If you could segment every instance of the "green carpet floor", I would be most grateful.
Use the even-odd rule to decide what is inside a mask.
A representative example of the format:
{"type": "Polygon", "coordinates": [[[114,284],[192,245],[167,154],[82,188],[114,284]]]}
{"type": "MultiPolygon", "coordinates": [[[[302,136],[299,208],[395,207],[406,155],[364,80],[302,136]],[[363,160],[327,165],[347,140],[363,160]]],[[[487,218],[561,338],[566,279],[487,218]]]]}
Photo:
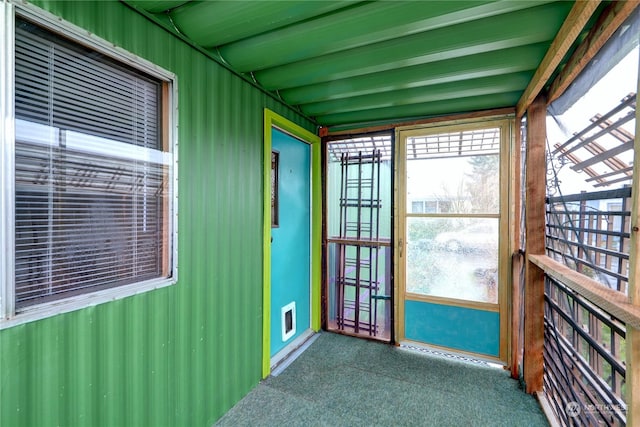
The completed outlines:
{"type": "Polygon", "coordinates": [[[470,363],[435,355],[430,355],[369,341],[323,332],[306,351],[277,377],[272,376],[263,381],[216,423],[220,426],[510,426],[548,426],[547,422],[536,400],[522,391],[517,381],[511,379],[507,371],[493,367],[470,363]]]}

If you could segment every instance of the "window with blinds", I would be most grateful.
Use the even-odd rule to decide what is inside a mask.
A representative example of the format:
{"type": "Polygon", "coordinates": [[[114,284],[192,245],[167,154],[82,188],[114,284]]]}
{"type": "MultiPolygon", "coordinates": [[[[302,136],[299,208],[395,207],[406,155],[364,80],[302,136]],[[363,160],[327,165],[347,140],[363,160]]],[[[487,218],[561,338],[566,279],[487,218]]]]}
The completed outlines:
{"type": "Polygon", "coordinates": [[[96,51],[54,34],[28,21],[17,19],[15,30],[15,309],[81,294],[171,276],[171,179],[173,160],[167,137],[163,131],[163,81],[120,63],[96,51]]]}

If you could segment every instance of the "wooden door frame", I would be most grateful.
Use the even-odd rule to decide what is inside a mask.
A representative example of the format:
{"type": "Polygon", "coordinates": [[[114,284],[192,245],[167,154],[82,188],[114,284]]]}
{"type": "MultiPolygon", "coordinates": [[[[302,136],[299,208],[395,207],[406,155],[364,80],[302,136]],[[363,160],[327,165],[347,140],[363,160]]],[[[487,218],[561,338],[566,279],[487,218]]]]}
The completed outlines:
{"type": "MultiPolygon", "coordinates": [[[[406,340],[404,319],[405,319],[406,270],[403,264],[406,254],[406,212],[407,208],[406,191],[406,147],[402,139],[408,134],[417,133],[432,134],[481,127],[501,127],[500,166],[500,213],[499,232],[500,236],[499,251],[499,287],[498,306],[500,335],[499,340],[499,355],[494,361],[508,365],[511,349],[511,321],[511,263],[512,239],[508,238],[513,227],[514,215],[510,207],[519,195],[514,193],[514,186],[511,177],[515,167],[511,155],[515,131],[513,115],[499,116],[474,119],[445,121],[430,125],[410,126],[396,128],[396,152],[394,168],[395,194],[394,219],[394,244],[397,249],[394,253],[394,268],[396,280],[395,295],[395,332],[398,343],[406,340]]],[[[486,309],[486,304],[434,297],[432,302],[443,302],[462,307],[486,309]]],[[[482,355],[483,358],[493,359],[494,358],[482,355]]],[[[467,353],[476,356],[481,356],[474,353],[467,353]]],[[[465,353],[464,351],[450,350],[465,353]]],[[[426,296],[425,300],[432,298],[426,296]]]]}

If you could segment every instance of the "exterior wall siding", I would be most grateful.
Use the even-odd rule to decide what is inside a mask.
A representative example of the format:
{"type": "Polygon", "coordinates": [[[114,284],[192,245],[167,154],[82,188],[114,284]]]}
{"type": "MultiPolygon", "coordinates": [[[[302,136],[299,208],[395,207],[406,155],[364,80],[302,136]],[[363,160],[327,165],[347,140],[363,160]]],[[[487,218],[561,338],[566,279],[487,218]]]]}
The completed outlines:
{"type": "Polygon", "coordinates": [[[261,377],[262,285],[262,158],[263,108],[267,107],[312,131],[313,125],[120,2],[34,1],[38,6],[170,71],[177,74],[179,114],[179,280],[176,285],[0,331],[0,426],[209,426],[258,383],[261,377]]]}

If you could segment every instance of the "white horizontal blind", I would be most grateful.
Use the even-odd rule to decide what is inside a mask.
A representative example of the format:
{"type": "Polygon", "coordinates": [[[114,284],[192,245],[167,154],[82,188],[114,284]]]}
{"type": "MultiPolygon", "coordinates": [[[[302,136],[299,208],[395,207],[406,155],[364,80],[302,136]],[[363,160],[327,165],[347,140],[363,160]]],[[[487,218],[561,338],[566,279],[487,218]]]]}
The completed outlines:
{"type": "Polygon", "coordinates": [[[161,144],[161,82],[119,64],[94,51],[53,35],[30,23],[18,19],[16,27],[16,78],[15,99],[16,121],[16,154],[15,263],[17,308],[81,293],[124,285],[167,275],[168,181],[171,153],[163,152],[161,144]]]}

